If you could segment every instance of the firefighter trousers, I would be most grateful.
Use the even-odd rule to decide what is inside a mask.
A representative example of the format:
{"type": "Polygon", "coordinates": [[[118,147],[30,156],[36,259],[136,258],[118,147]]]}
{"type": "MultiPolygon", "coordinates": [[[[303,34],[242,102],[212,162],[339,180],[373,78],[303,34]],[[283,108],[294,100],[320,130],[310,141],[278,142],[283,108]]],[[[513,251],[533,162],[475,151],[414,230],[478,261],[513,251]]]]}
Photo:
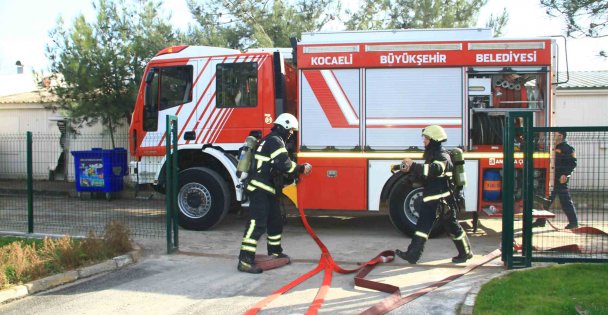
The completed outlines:
{"type": "Polygon", "coordinates": [[[259,189],[250,192],[250,218],[246,226],[241,247],[241,256],[245,255],[251,257],[255,255],[258,241],[264,233],[267,233],[267,246],[269,255],[282,253],[281,240],[283,225],[278,196],[265,192],[259,189]]]}
{"type": "Polygon", "coordinates": [[[417,222],[416,231],[428,236],[436,219],[438,219],[444,228],[452,237],[462,235],[463,230],[457,220],[457,215],[453,208],[444,203],[440,200],[432,200],[428,202],[423,202],[420,210],[419,217],[417,222]]]}
{"type": "Polygon", "coordinates": [[[578,220],[576,210],[573,203],[568,186],[568,183],[564,184],[557,182],[555,185],[554,189],[551,193],[549,199],[549,204],[547,208],[549,208],[551,204],[555,200],[556,194],[559,199],[562,209],[566,215],[569,222],[569,224],[578,224],[578,220]]]}

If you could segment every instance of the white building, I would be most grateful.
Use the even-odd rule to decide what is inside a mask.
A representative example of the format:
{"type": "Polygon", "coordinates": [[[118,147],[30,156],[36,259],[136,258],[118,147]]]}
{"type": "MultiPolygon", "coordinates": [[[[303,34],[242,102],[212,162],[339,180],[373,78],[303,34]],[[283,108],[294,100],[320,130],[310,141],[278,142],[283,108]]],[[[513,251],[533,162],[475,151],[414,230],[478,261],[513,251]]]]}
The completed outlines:
{"type": "MultiPolygon", "coordinates": [[[[565,83],[557,85],[556,93],[554,103],[554,126],[562,127],[567,126],[608,126],[608,71],[573,71],[569,73],[569,80],[565,83]]],[[[565,74],[560,76],[560,81],[565,81],[567,78],[565,74]]]]}
{"type": "MultiPolygon", "coordinates": [[[[575,71],[569,73],[569,80],[565,83],[558,85],[554,102],[554,121],[553,126],[560,127],[583,127],[608,126],[608,71],[575,71]]],[[[576,147],[578,164],[570,186],[573,189],[587,189],[604,191],[608,184],[608,178],[606,178],[604,170],[608,167],[608,139],[606,134],[596,134],[591,137],[579,132],[568,133],[567,140],[576,147]]],[[[562,75],[559,81],[565,81],[566,76],[562,75]]]]}
{"type": "MultiPolygon", "coordinates": [[[[79,136],[69,132],[68,121],[63,113],[50,111],[49,106],[58,100],[45,89],[40,89],[31,73],[23,72],[9,75],[0,75],[0,178],[23,178],[26,173],[26,132],[30,130],[33,134],[34,178],[39,179],[74,179],[74,161],[71,151],[82,151],[94,148],[112,149],[112,142],[108,131],[100,124],[88,126],[78,129],[79,136]]],[[[116,147],[128,148],[128,126],[123,126],[116,129],[115,136],[116,147]]]]}

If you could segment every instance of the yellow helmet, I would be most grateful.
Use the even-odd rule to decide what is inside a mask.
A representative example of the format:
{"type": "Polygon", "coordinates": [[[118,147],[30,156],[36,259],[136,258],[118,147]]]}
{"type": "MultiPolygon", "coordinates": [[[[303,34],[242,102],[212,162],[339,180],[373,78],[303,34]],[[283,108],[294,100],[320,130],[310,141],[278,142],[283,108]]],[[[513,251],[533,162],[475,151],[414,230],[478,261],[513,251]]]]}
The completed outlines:
{"type": "Polygon", "coordinates": [[[425,127],[422,132],[422,136],[426,136],[430,139],[438,142],[442,142],[447,140],[447,135],[445,131],[441,126],[437,125],[431,125],[426,127],[425,127]]]}

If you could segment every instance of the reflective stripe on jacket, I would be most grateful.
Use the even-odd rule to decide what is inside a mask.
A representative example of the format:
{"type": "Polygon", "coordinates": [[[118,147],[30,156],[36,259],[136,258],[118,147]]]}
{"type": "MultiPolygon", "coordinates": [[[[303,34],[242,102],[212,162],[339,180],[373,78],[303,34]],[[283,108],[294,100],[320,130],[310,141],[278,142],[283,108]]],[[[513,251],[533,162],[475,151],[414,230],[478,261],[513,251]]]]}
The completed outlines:
{"type": "Polygon", "coordinates": [[[438,149],[437,151],[429,152],[424,164],[420,164],[416,163],[412,164],[412,168],[411,172],[424,180],[423,201],[427,202],[446,197],[450,195],[448,184],[452,177],[453,164],[448,153],[438,149]]]}
{"type": "Polygon", "coordinates": [[[290,159],[284,142],[278,134],[271,132],[259,145],[255,153],[253,162],[256,170],[252,176],[252,178],[246,190],[252,191],[257,189],[261,189],[272,194],[276,194],[277,188],[274,183],[274,177],[286,174],[293,174],[297,171],[303,171],[303,166],[300,167],[290,159]]]}

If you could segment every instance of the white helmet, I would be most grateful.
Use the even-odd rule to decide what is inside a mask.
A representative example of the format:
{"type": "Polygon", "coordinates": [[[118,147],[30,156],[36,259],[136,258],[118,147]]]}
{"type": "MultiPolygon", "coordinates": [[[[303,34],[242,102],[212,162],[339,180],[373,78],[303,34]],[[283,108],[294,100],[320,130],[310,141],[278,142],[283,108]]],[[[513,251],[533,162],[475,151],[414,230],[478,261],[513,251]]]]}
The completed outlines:
{"type": "Polygon", "coordinates": [[[296,118],[296,117],[291,114],[287,113],[283,113],[278,116],[274,122],[274,124],[280,125],[286,129],[287,130],[299,131],[298,130],[298,122],[296,118]]]}

